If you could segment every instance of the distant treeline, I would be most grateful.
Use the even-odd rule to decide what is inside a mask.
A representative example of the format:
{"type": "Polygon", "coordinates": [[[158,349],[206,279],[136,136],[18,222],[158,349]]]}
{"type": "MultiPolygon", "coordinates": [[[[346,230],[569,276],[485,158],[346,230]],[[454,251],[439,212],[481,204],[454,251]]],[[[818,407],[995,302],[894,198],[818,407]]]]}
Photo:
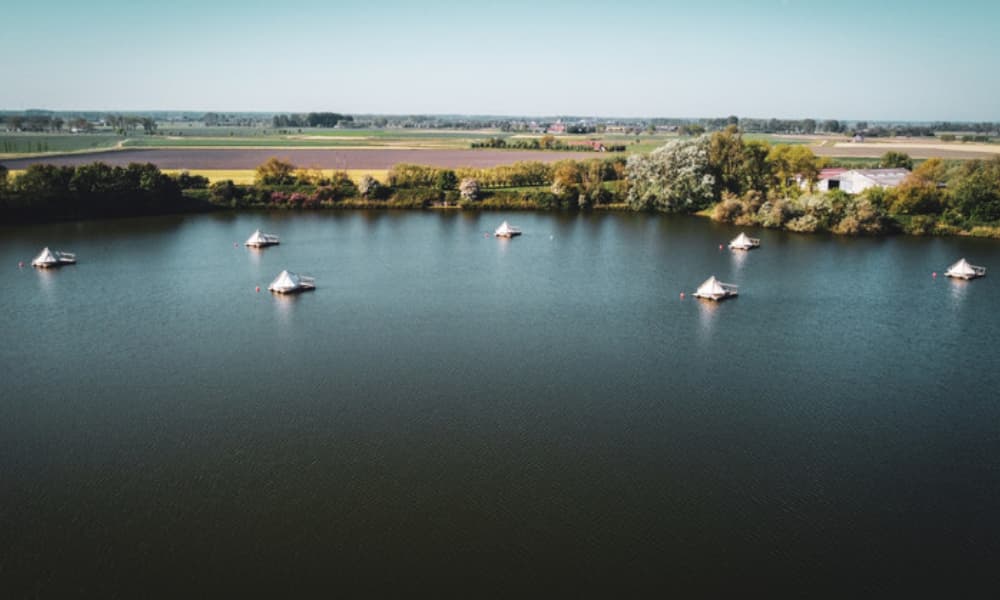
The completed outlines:
{"type": "Polygon", "coordinates": [[[77,167],[42,164],[32,165],[16,177],[10,177],[7,169],[0,164],[0,220],[7,222],[42,220],[72,220],[85,218],[154,215],[210,209],[210,205],[182,194],[183,187],[202,187],[208,184],[205,178],[186,175],[172,177],[162,173],[155,165],[132,163],[125,167],[111,166],[98,162],[77,167]]]}
{"type": "MultiPolygon", "coordinates": [[[[24,115],[10,114],[0,116],[0,123],[4,124],[6,129],[13,131],[30,132],[59,132],[65,128],[81,132],[89,132],[95,129],[94,122],[82,117],[77,117],[67,120],[51,114],[33,114],[24,115]]],[[[96,122],[112,128],[121,134],[133,133],[140,125],[147,134],[155,133],[157,126],[155,119],[147,116],[112,114],[106,114],[96,122]]]]}
{"type": "Polygon", "coordinates": [[[580,208],[623,202],[625,197],[624,174],[626,161],[619,159],[577,161],[569,160],[549,164],[538,162],[522,162],[511,165],[480,169],[453,169],[401,164],[390,170],[384,183],[366,175],[356,185],[344,171],[328,175],[318,171],[299,169],[285,161],[271,159],[257,168],[254,185],[237,185],[230,181],[216,182],[203,192],[189,192],[222,207],[302,209],[366,207],[417,208],[446,205],[488,209],[509,208],[539,209],[580,208]]]}
{"type": "Polygon", "coordinates": [[[351,116],[330,112],[312,112],[307,114],[283,114],[275,115],[272,119],[272,125],[276,128],[299,127],[334,127],[343,122],[348,123],[354,120],[351,116]]]}
{"type": "Polygon", "coordinates": [[[591,151],[624,152],[627,147],[623,144],[605,145],[599,142],[589,143],[566,143],[550,135],[545,135],[539,138],[511,139],[500,137],[493,137],[471,143],[471,148],[475,149],[482,148],[505,149],[543,150],[572,151],[591,151]]]}

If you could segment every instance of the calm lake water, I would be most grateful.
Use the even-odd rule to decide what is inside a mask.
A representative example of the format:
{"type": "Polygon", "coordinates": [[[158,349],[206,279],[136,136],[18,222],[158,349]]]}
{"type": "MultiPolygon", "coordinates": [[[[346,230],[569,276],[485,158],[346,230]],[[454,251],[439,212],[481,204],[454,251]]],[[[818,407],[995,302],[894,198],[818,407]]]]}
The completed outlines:
{"type": "Polygon", "coordinates": [[[345,590],[490,594],[712,595],[765,589],[776,595],[861,597],[916,590],[952,597],[999,588],[1000,549],[1000,242],[968,239],[852,239],[749,230],[764,246],[747,254],[717,249],[740,230],[696,218],[622,214],[357,212],[208,215],[0,228],[0,596],[139,596],[172,593],[200,596],[250,591],[345,590]],[[315,276],[318,290],[293,298],[273,297],[265,287],[284,268],[315,276]],[[711,274],[740,285],[740,298],[715,306],[689,296],[711,274]],[[77,253],[80,264],[52,272],[22,268],[44,245],[77,253]],[[991,269],[991,276],[969,283],[930,277],[961,257],[991,269]],[[256,227],[281,235],[283,245],[257,252],[241,245],[256,227]],[[512,241],[487,236],[505,217],[526,233],[512,241]]]}

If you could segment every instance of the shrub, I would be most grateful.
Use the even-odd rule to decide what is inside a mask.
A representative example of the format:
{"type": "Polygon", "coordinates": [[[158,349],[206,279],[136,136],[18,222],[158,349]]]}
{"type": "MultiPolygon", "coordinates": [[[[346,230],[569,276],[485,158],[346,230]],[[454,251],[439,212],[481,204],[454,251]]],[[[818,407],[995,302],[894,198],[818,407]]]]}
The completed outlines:
{"type": "Polygon", "coordinates": [[[272,157],[256,168],[255,182],[264,185],[293,185],[296,181],[294,174],[295,170],[295,166],[289,162],[283,161],[277,158],[272,157]]]}
{"type": "Polygon", "coordinates": [[[918,215],[906,220],[903,224],[903,229],[905,233],[912,235],[928,235],[934,233],[936,222],[934,217],[926,215],[918,215]]]}
{"type": "Polygon", "coordinates": [[[359,194],[365,197],[374,196],[376,193],[378,188],[381,187],[379,183],[375,178],[368,174],[366,174],[361,179],[358,185],[359,194]]]}
{"type": "Polygon", "coordinates": [[[820,223],[816,216],[812,214],[804,214],[787,222],[785,226],[788,230],[796,232],[814,232],[818,230],[820,226],[820,223]]]}
{"type": "Polygon", "coordinates": [[[389,199],[388,206],[396,208],[424,208],[435,202],[440,202],[443,198],[443,194],[441,190],[429,188],[412,188],[408,189],[398,189],[389,199]]]}
{"type": "Polygon", "coordinates": [[[982,237],[987,238],[1000,239],[1000,226],[975,226],[969,232],[972,237],[982,237]]]}
{"type": "Polygon", "coordinates": [[[475,201],[479,197],[480,189],[478,180],[471,178],[464,178],[459,185],[460,194],[462,199],[468,201],[475,201]]]}
{"type": "Polygon", "coordinates": [[[199,175],[192,175],[185,171],[184,171],[174,177],[179,187],[184,190],[191,189],[205,189],[209,187],[209,180],[207,177],[199,175]]]}
{"type": "Polygon", "coordinates": [[[742,202],[733,195],[726,193],[723,200],[715,205],[712,214],[712,219],[716,221],[731,223],[738,217],[742,216],[744,212],[744,207],[742,202]]]}
{"type": "Polygon", "coordinates": [[[782,228],[788,221],[796,216],[796,211],[789,201],[782,199],[765,202],[758,211],[757,219],[759,223],[765,227],[772,228],[782,228]]]}

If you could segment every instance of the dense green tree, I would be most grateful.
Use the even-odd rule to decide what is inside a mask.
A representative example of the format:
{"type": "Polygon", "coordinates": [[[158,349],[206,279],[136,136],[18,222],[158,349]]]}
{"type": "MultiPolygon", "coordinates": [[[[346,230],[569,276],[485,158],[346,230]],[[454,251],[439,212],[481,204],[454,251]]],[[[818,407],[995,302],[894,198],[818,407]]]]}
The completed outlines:
{"type": "Polygon", "coordinates": [[[709,138],[708,157],[718,190],[718,194],[726,192],[738,195],[742,193],[745,187],[744,164],[744,146],[740,132],[735,125],[730,125],[724,130],[713,133],[709,138]]]}
{"type": "Polygon", "coordinates": [[[882,156],[879,162],[879,168],[905,168],[911,170],[913,169],[913,160],[909,155],[903,152],[893,151],[889,151],[882,156]]]}
{"type": "Polygon", "coordinates": [[[918,178],[908,178],[899,187],[892,191],[892,201],[889,209],[892,214],[912,215],[925,214],[935,214],[940,213],[943,207],[942,199],[943,195],[938,186],[931,182],[918,178]]]}
{"type": "Polygon", "coordinates": [[[945,185],[949,177],[948,166],[941,158],[932,158],[925,161],[916,167],[908,178],[913,179],[918,179],[933,183],[940,186],[945,185]]]}
{"type": "Polygon", "coordinates": [[[984,222],[991,222],[1000,220],[1000,156],[985,161],[975,160],[966,162],[962,167],[951,190],[952,204],[955,210],[964,217],[973,221],[984,222]]]}
{"type": "Polygon", "coordinates": [[[744,143],[743,152],[743,161],[741,167],[741,188],[747,190],[754,190],[760,192],[766,192],[772,179],[771,166],[767,159],[770,152],[770,148],[767,142],[752,140],[744,143]]]}
{"type": "Polygon", "coordinates": [[[268,185],[291,185],[295,183],[294,173],[297,168],[289,162],[273,157],[257,167],[255,175],[255,182],[259,184],[268,185]]]}
{"type": "Polygon", "coordinates": [[[787,193],[797,193],[798,187],[797,178],[808,182],[810,188],[815,184],[822,163],[805,144],[787,145],[780,144],[772,147],[767,158],[772,176],[772,187],[787,193]]]}
{"type": "Polygon", "coordinates": [[[456,188],[458,184],[458,179],[454,170],[448,169],[439,169],[435,176],[434,187],[440,190],[452,190],[456,188]]]}

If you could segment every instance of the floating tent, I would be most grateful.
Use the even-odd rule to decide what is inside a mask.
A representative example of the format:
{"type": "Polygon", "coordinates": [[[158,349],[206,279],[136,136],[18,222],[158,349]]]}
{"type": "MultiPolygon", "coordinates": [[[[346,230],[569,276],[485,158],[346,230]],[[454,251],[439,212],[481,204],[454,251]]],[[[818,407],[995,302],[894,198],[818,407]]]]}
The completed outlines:
{"type": "Polygon", "coordinates": [[[971,265],[964,257],[949,267],[947,271],[945,272],[946,276],[968,280],[985,276],[986,272],[986,267],[971,265]]]}
{"type": "Polygon", "coordinates": [[[719,282],[715,276],[712,276],[702,284],[698,288],[694,294],[696,297],[708,299],[717,301],[738,295],[738,287],[735,285],[719,282]]]}
{"type": "Polygon", "coordinates": [[[258,229],[246,240],[245,244],[246,246],[257,247],[261,247],[280,244],[279,236],[265,233],[263,233],[258,229]]]}
{"type": "Polygon", "coordinates": [[[59,266],[67,264],[74,264],[76,260],[75,254],[57,251],[53,252],[46,246],[42,251],[32,262],[32,266],[45,268],[59,266]]]}
{"type": "Polygon", "coordinates": [[[521,231],[518,229],[510,226],[507,221],[503,221],[501,225],[495,230],[495,236],[500,237],[513,237],[519,235],[521,235],[521,231]]]}
{"type": "Polygon", "coordinates": [[[748,237],[745,233],[741,233],[738,237],[732,240],[729,244],[729,249],[749,250],[760,246],[760,240],[755,238],[748,237]]]}
{"type": "Polygon", "coordinates": [[[314,279],[312,277],[302,276],[284,269],[268,287],[268,290],[277,293],[293,293],[315,289],[314,279]]]}

